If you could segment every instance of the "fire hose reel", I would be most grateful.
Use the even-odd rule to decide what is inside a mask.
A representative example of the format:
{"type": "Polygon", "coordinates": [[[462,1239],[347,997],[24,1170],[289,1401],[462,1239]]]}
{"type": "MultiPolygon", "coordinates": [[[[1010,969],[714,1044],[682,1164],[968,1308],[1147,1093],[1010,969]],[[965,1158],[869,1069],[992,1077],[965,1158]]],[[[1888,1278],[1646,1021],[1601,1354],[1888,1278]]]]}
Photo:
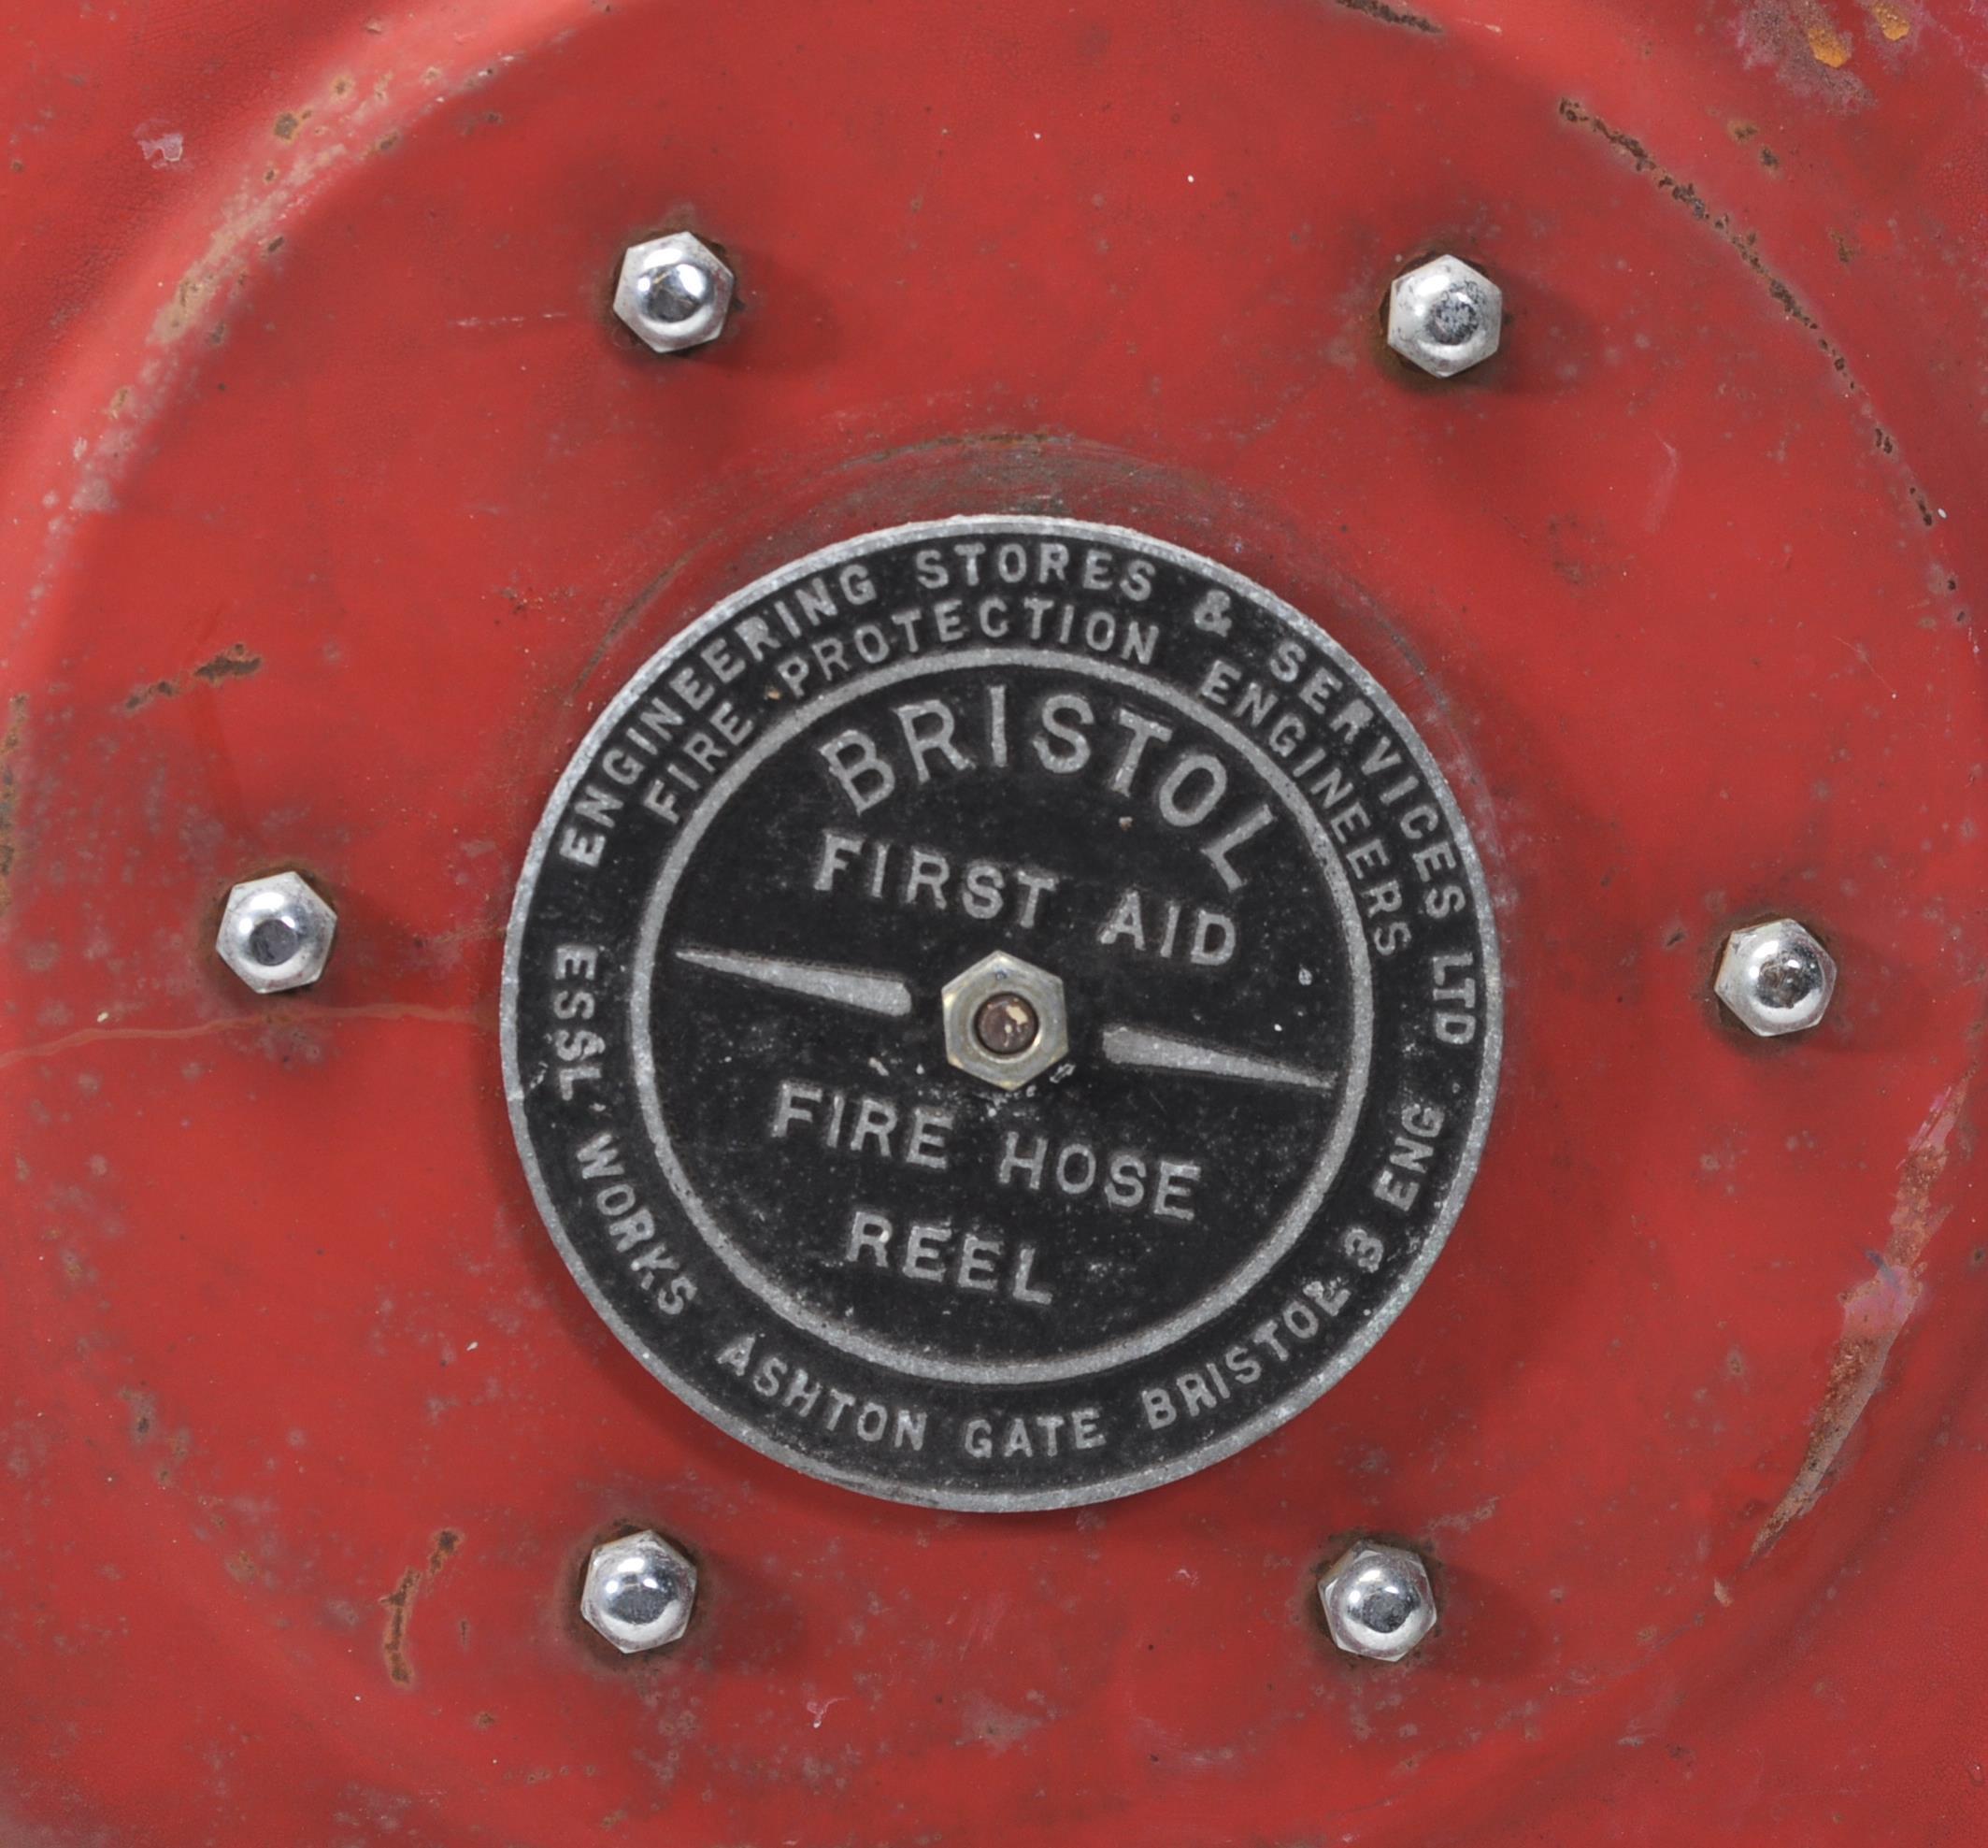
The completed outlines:
{"type": "Polygon", "coordinates": [[[1225,9],[589,7],[510,0],[482,10],[168,7],[139,21],[17,7],[0,432],[7,648],[0,728],[0,1094],[11,1134],[0,1566],[0,1841],[1034,1841],[1465,1843],[1982,1840],[1979,1573],[1983,1246],[1969,1193],[1982,972],[1980,290],[1981,26],[1867,0],[1412,10],[1347,0],[1225,9]]]}

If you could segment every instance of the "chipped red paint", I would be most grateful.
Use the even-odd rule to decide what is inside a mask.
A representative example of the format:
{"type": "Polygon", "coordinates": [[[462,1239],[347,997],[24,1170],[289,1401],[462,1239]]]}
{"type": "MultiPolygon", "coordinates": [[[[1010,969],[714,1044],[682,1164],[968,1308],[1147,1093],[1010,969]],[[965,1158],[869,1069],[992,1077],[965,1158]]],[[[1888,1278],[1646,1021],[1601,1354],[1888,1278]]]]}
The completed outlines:
{"type": "Polygon", "coordinates": [[[1967,1096],[1981,1004],[1983,684],[1972,613],[1983,568],[1983,17],[1940,0],[1467,0],[998,5],[167,3],[86,10],[7,0],[0,568],[0,1095],[13,1157],[0,1315],[0,1839],[18,1843],[772,1841],[1973,1842],[1988,1838],[1983,1241],[1967,1096]],[[1370,1359],[1279,1438],[1186,1483],[1088,1513],[961,1519],[857,1499],[745,1452],[665,1396],[585,1308],[532,1214],[498,1096],[494,992],[507,897],[539,801],[599,701],[679,623],[770,565],[868,525],[1008,507],[1125,522],[1201,549],[1321,611],[1409,705],[1473,802],[1501,901],[1511,981],[1506,1085],[1481,1180],[1441,1266],[1370,1359]],[[1336,1657],[1311,1618],[1311,1573],[1337,1535],[1374,1527],[1428,1548],[1445,1597],[1436,1640],[1398,1670],[1336,1657]],[[665,1660],[610,1660],[572,1614],[585,1543],[624,1519],[658,1522],[700,1554],[707,1591],[690,1638],[665,1660]],[[1379,349],[1376,309],[1396,259],[1448,245],[1507,286],[1508,351],[1447,388],[1409,377],[1379,349]],[[1786,907],[1817,924],[1845,971],[1833,1019],[1810,1040],[1749,1042],[1706,998],[1722,928],[1786,907]],[[742,306],[718,346],[658,363],[604,312],[625,238],[694,223],[737,257],[742,306]],[[228,881],[297,863],[339,906],[338,953],[318,990],[258,1001],[208,953],[228,881]]]}

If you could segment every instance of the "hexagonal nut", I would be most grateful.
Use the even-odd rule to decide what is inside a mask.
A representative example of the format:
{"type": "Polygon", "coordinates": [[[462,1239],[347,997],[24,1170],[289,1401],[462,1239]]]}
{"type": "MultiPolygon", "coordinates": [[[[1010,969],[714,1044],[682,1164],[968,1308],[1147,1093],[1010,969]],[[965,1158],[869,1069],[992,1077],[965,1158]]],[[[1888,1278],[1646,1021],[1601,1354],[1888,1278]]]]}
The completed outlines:
{"type": "Polygon", "coordinates": [[[1454,257],[1443,254],[1395,278],[1390,291],[1387,342],[1395,352],[1426,373],[1445,379],[1482,363],[1499,349],[1502,327],[1502,292],[1486,275],[1454,257]]]}
{"type": "Polygon", "coordinates": [[[645,1530],[596,1545],[589,1560],[582,1587],[580,1612],[587,1624],[622,1654],[645,1653],[673,1644],[686,1633],[695,1598],[697,1579],[694,1563],[657,1533],[645,1530]]]}
{"type": "Polygon", "coordinates": [[[661,352],[679,351],[712,340],[724,326],[736,283],[732,269],[708,246],[692,234],[679,232],[640,243],[629,248],[622,258],[613,305],[615,315],[652,350],[661,352]]]}
{"type": "Polygon", "coordinates": [[[1775,1037],[1809,1030],[1824,1019],[1835,992],[1838,968],[1828,952],[1805,925],[1790,918],[1733,930],[1725,943],[1714,985],[1716,996],[1733,1016],[1757,1037],[1775,1037]]]}
{"type": "Polygon", "coordinates": [[[229,892],[215,946],[222,962],[253,992],[267,995],[309,985],[321,978],[329,961],[337,923],[335,910],[295,872],[286,871],[237,883],[229,892]]]}
{"type": "Polygon", "coordinates": [[[956,1067],[1002,1090],[1017,1090],[1053,1067],[1068,1052],[1067,1014],[1063,982],[1056,977],[1006,952],[997,952],[974,964],[944,986],[940,1002],[947,1059],[956,1067]]]}
{"type": "Polygon", "coordinates": [[[1331,1567],[1318,1591],[1331,1640],[1344,1653],[1373,1660],[1396,1663],[1417,1647],[1436,1626],[1437,1612],[1434,1590],[1423,1561],[1410,1550],[1365,1541],[1352,1548],[1331,1567]]]}

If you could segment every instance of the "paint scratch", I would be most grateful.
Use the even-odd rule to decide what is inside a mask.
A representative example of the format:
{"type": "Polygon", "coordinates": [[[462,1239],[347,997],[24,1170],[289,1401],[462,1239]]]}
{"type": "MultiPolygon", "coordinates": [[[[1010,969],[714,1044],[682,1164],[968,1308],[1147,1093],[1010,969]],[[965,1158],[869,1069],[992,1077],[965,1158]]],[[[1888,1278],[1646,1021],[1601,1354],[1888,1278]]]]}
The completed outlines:
{"type": "Polygon", "coordinates": [[[157,171],[179,164],[184,156],[184,136],[177,131],[163,131],[150,136],[142,126],[134,136],[139,151],[149,166],[157,171]]]}
{"type": "Polygon", "coordinates": [[[1385,4],[1380,0],[1336,0],[1336,4],[1346,9],[1359,12],[1382,23],[1397,26],[1429,36],[1440,36],[1442,28],[1431,20],[1404,8],[1385,4]]]}
{"type": "Polygon", "coordinates": [[[85,1046],[122,1042],[188,1040],[249,1029],[259,1032],[293,1025],[316,1028],[348,1021],[415,1022],[465,1027],[481,1032],[494,1031],[494,1020],[487,1002],[464,1008],[444,1008],[414,1003],[380,1002],[340,1008],[254,1009],[179,1026],[95,1026],[81,1028],[52,1040],[0,1051],[0,1071],[27,1061],[50,1059],[85,1046]]]}
{"type": "Polygon", "coordinates": [[[1665,455],[1652,482],[1642,523],[1646,532],[1653,536],[1660,530],[1674,500],[1681,471],[1681,451],[1668,439],[1659,436],[1656,439],[1665,455]]]}
{"type": "Polygon", "coordinates": [[[1934,1204],[1932,1195],[1949,1162],[1974,1071],[1973,1067],[1937,1099],[1903,1159],[1885,1252],[1871,1254],[1875,1274],[1844,1296],[1843,1328],[1804,1460],[1784,1496],[1759,1529],[1749,1556],[1756,1560],[1771,1548],[1790,1524],[1809,1512],[1823,1493],[1846,1442],[1881,1384],[1892,1347],[1921,1299],[1923,1288],[1916,1270],[1920,1258],[1950,1210],[1934,1204]]]}
{"type": "Polygon", "coordinates": [[[20,784],[17,761],[24,744],[28,702],[25,693],[14,693],[8,702],[5,733],[0,735],[0,917],[4,917],[10,904],[17,852],[15,827],[20,784]]]}
{"type": "Polygon", "coordinates": [[[1654,186],[1722,237],[1755,275],[1782,313],[1813,338],[1850,393],[1861,390],[1850,372],[1847,358],[1786,283],[1771,269],[1758,249],[1756,234],[1742,230],[1728,213],[1716,211],[1693,184],[1666,170],[1638,139],[1610,124],[1571,98],[1561,98],[1557,107],[1563,120],[1596,134],[1633,164],[1637,172],[1652,177],[1654,186]]]}
{"type": "MultiPolygon", "coordinates": [[[[257,163],[228,197],[202,251],[182,270],[156,311],[133,377],[116,392],[105,415],[107,427],[94,438],[79,437],[73,458],[80,466],[64,511],[50,522],[39,570],[26,595],[31,606],[48,596],[67,558],[79,514],[109,512],[116,507],[115,489],[140,449],[135,434],[167,403],[181,374],[207,347],[221,344],[227,332],[222,310],[254,282],[253,253],[271,254],[283,244],[286,225],[353,159],[393,144],[421,117],[491,79],[516,57],[507,52],[473,71],[449,76],[436,66],[422,74],[432,92],[399,110],[396,124],[382,136],[377,119],[392,107],[392,71],[382,68],[369,84],[349,74],[334,80],[322,109],[301,108],[279,117],[270,164],[257,163]],[[188,338],[197,328],[206,334],[204,342],[188,338]]],[[[139,153],[155,169],[191,165],[184,133],[147,122],[136,132],[139,153]]],[[[510,10],[491,6],[488,15],[510,10]]]]}
{"type": "Polygon", "coordinates": [[[451,320],[450,325],[456,328],[468,329],[525,326],[535,322],[563,321],[571,318],[569,310],[546,310],[529,314],[523,313],[489,317],[469,317],[451,320]]]}

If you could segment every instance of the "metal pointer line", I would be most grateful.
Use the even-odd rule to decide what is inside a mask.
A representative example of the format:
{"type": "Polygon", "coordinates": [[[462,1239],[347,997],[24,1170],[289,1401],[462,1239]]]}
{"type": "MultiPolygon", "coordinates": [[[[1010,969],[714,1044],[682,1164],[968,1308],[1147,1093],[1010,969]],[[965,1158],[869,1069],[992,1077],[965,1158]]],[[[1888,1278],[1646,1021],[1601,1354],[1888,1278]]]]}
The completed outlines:
{"type": "Polygon", "coordinates": [[[1222,1078],[1322,1092],[1330,1091],[1337,1082],[1337,1075],[1154,1031],[1124,1025],[1106,1026],[1101,1039],[1105,1061],[1119,1067],[1222,1078]]]}
{"type": "Polygon", "coordinates": [[[914,1005],[909,986],[899,979],[842,967],[686,945],[676,950],[679,961],[768,987],[826,1001],[856,1010],[894,1018],[908,1016],[914,1005]]]}

